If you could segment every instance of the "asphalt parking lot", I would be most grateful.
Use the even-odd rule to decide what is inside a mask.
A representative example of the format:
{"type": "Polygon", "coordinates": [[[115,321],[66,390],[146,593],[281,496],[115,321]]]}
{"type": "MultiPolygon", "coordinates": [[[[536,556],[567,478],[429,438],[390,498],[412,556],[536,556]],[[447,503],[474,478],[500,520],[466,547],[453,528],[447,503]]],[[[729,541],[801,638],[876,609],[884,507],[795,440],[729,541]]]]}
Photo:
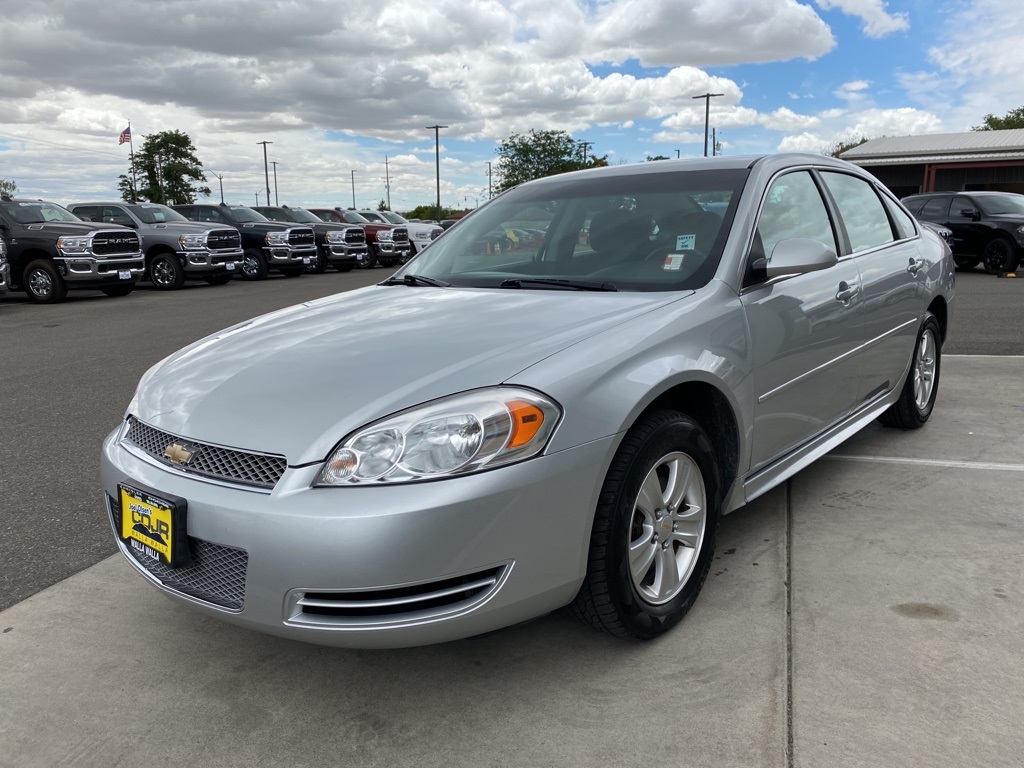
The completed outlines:
{"type": "Polygon", "coordinates": [[[206,619],[159,597],[114,552],[98,496],[98,441],[119,419],[139,376],[150,364],[196,337],[254,314],[382,279],[386,270],[161,293],[143,289],[123,300],[84,296],[57,307],[30,307],[17,294],[0,299],[0,397],[6,405],[0,448],[5,494],[0,516],[0,766],[143,766],[187,762],[211,766],[643,766],[918,766],[1021,765],[1024,758],[1024,666],[1019,647],[1024,628],[1024,528],[1017,500],[1024,484],[1021,318],[1024,281],[960,275],[954,330],[946,345],[938,405],[925,429],[907,434],[872,426],[773,492],[724,519],[716,561],[702,596],[682,625],[660,641],[635,646],[598,635],[561,613],[493,634],[446,645],[399,651],[355,651],[321,648],[268,637],[206,619]]]}

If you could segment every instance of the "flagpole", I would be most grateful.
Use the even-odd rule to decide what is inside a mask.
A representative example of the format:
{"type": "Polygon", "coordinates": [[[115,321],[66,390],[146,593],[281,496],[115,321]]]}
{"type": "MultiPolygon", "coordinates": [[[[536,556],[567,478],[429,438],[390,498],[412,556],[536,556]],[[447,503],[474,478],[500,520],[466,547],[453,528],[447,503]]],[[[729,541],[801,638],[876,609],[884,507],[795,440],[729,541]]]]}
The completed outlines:
{"type": "Polygon", "coordinates": [[[133,203],[138,203],[137,180],[136,167],[134,158],[133,139],[131,128],[131,123],[129,120],[128,129],[130,148],[130,156],[131,170],[133,203]]]}

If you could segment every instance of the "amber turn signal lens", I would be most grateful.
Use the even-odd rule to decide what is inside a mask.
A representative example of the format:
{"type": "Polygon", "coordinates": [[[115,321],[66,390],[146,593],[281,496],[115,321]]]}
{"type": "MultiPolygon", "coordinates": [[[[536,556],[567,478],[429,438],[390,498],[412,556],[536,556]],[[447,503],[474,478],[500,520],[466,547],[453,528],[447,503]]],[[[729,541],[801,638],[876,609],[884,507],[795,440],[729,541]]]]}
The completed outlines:
{"type": "Polygon", "coordinates": [[[544,422],[544,413],[537,407],[524,401],[516,400],[506,403],[512,418],[512,434],[507,444],[507,448],[516,448],[528,444],[537,434],[544,422]]]}

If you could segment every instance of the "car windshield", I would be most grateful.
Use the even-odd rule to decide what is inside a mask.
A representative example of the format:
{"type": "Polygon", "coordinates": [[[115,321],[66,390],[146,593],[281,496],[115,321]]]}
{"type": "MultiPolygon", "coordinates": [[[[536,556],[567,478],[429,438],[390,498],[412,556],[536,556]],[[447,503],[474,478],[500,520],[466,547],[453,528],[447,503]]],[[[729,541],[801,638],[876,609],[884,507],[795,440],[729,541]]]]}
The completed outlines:
{"type": "Polygon", "coordinates": [[[1010,214],[1024,215],[1024,195],[1016,195],[1009,194],[1005,195],[980,196],[976,198],[976,203],[984,213],[989,215],[1010,214]]]}
{"type": "Polygon", "coordinates": [[[164,205],[147,203],[138,205],[128,206],[143,223],[152,224],[171,222],[184,222],[189,220],[186,217],[164,205]]]}
{"type": "Polygon", "coordinates": [[[242,206],[231,206],[229,209],[231,218],[235,221],[240,222],[266,222],[270,220],[261,214],[249,208],[242,206]]]}
{"type": "Polygon", "coordinates": [[[379,211],[379,215],[383,217],[387,222],[398,225],[406,224],[410,223],[400,215],[391,211],[379,211]]]}
{"type": "Polygon", "coordinates": [[[297,222],[318,224],[324,221],[306,209],[298,208],[290,208],[293,220],[297,222]]]}
{"type": "Polygon", "coordinates": [[[369,221],[376,223],[389,223],[389,220],[384,217],[382,213],[369,211],[358,214],[369,221]]]}
{"type": "Polygon", "coordinates": [[[45,202],[31,201],[17,201],[11,202],[3,201],[0,205],[13,219],[22,224],[29,224],[53,222],[80,222],[84,220],[69,211],[57,205],[45,202]]]}
{"type": "Polygon", "coordinates": [[[743,168],[553,179],[512,190],[480,208],[414,260],[406,271],[459,286],[486,287],[557,288],[559,283],[592,284],[620,291],[667,291],[692,289],[708,283],[716,270],[748,171],[743,168]]]}
{"type": "Polygon", "coordinates": [[[355,224],[362,224],[371,223],[369,220],[357,212],[348,210],[338,212],[343,219],[348,223],[355,224]]]}

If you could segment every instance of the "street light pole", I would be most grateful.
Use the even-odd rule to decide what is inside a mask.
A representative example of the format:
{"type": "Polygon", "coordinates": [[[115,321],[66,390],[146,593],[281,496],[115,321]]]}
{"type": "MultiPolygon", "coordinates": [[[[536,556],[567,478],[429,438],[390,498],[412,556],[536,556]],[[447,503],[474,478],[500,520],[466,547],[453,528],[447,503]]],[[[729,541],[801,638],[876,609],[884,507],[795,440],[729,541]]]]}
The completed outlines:
{"type": "Polygon", "coordinates": [[[355,209],[356,207],[356,197],[355,192],[354,177],[355,171],[354,168],[351,172],[351,178],[352,200],[352,208],[355,209]]]}
{"type": "Polygon", "coordinates": [[[440,184],[439,163],[439,130],[450,127],[446,125],[432,125],[425,128],[434,130],[435,134],[435,154],[436,176],[436,188],[437,192],[436,205],[437,221],[440,222],[441,218],[440,184]]]}
{"type": "Polygon", "coordinates": [[[386,175],[385,179],[386,185],[386,202],[388,210],[391,210],[390,195],[390,182],[389,173],[388,158],[385,154],[385,161],[386,175]]]}
{"type": "Polygon", "coordinates": [[[487,162],[488,170],[488,199],[491,199],[492,195],[492,165],[490,161],[487,162]]]}
{"type": "Polygon", "coordinates": [[[710,98],[715,97],[724,96],[724,94],[718,93],[708,93],[691,97],[694,99],[705,99],[706,105],[705,120],[704,143],[704,157],[708,157],[708,144],[709,122],[709,114],[710,98]]]}
{"type": "Polygon", "coordinates": [[[276,161],[271,161],[271,163],[274,167],[274,184],[275,206],[279,205],[278,191],[277,178],[277,173],[276,173],[278,162],[276,161]]]}
{"type": "Polygon", "coordinates": [[[274,143],[271,141],[256,142],[263,145],[265,168],[265,177],[266,193],[267,205],[269,205],[270,194],[269,173],[267,154],[267,144],[274,143]]]}
{"type": "Polygon", "coordinates": [[[221,203],[224,204],[223,181],[223,176],[220,174],[215,174],[219,180],[220,192],[221,203]]]}
{"type": "Polygon", "coordinates": [[[258,189],[255,193],[256,202],[256,206],[259,206],[259,196],[260,192],[258,189]]]}

